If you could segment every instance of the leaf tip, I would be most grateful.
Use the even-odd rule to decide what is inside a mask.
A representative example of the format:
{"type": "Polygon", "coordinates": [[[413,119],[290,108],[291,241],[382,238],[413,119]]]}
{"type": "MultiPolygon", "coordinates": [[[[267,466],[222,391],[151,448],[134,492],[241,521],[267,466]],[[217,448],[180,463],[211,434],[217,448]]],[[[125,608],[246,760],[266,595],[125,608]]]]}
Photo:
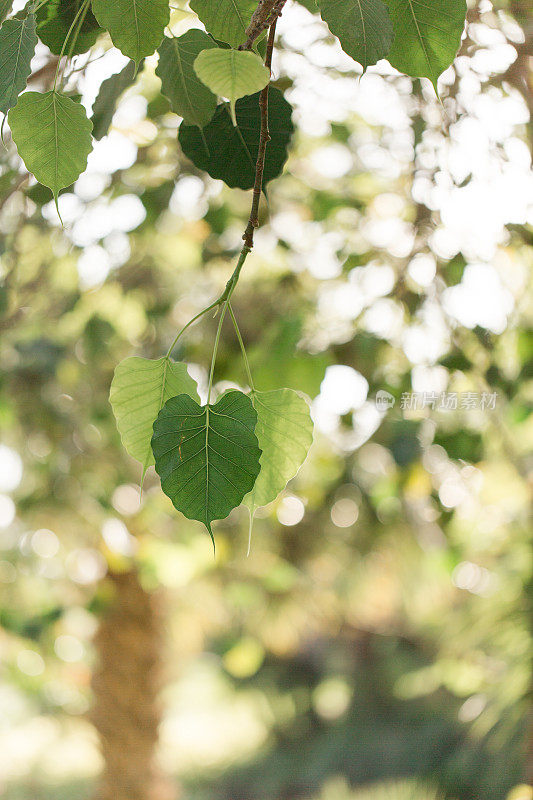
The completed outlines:
{"type": "Polygon", "coordinates": [[[59,208],[58,199],[59,199],[59,195],[54,192],[54,200],[57,213],[60,221],[63,228],[65,227],[59,208]]]}
{"type": "Polygon", "coordinates": [[[248,507],[249,513],[249,520],[248,541],[246,557],[248,558],[250,556],[251,548],[251,541],[253,529],[253,525],[255,514],[255,509],[252,509],[252,507],[248,507]]]}
{"type": "Polygon", "coordinates": [[[143,465],[143,469],[140,483],[140,487],[139,505],[142,503],[144,487],[144,482],[148,467],[143,465]]]}

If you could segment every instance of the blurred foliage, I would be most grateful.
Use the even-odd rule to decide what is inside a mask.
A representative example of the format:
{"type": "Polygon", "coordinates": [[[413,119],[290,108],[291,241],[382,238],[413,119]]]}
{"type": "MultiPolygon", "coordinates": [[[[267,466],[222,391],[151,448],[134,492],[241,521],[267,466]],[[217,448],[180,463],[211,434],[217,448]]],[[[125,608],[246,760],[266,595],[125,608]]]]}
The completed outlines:
{"type": "MultiPolygon", "coordinates": [[[[194,799],[423,800],[500,800],[523,779],[524,755],[533,751],[524,723],[530,712],[533,591],[530,506],[533,342],[531,292],[533,222],[518,206],[531,143],[528,47],[531,43],[531,10],[517,3],[471,8],[469,28],[457,66],[447,74],[441,108],[422,85],[375,70],[357,83],[328,34],[301,8],[286,12],[275,70],[290,92],[301,127],[286,172],[271,186],[254,254],[246,265],[234,302],[259,390],[288,385],[312,397],[318,434],[307,462],[288,490],[257,520],[250,559],[245,558],[248,520],[242,508],[217,525],[217,562],[201,527],[177,515],[149,471],[141,499],[138,465],[124,454],[107,399],[115,364],[130,354],[159,358],[182,324],[219,295],[232,269],[250,199],[201,175],[176,147],[177,121],[158,94],[158,81],[149,62],[122,98],[110,135],[98,145],[87,175],[59,199],[65,228],[61,230],[47,191],[24,181],[12,146],[0,154],[0,432],[0,579],[2,583],[0,789],[8,800],[87,797],[102,763],[88,714],[94,633],[111,597],[106,572],[138,565],[145,589],[164,596],[166,619],[164,714],[158,759],[194,799]],[[497,393],[495,409],[403,410],[402,394],[413,391],[497,393]],[[490,284],[479,309],[472,285],[461,317],[454,316],[451,290],[466,292],[481,263],[490,284]],[[387,390],[397,402],[386,414],[377,414],[373,397],[387,390]],[[496,190],[490,186],[505,173],[512,188],[495,210],[496,190]]],[[[204,389],[215,324],[209,317],[179,343],[204,389]]],[[[218,391],[244,383],[238,345],[229,323],[224,329],[216,377],[218,391]]],[[[71,76],[70,90],[88,95],[103,76],[97,64],[71,76]]],[[[175,11],[175,31],[185,30],[187,15],[175,11]]]]}

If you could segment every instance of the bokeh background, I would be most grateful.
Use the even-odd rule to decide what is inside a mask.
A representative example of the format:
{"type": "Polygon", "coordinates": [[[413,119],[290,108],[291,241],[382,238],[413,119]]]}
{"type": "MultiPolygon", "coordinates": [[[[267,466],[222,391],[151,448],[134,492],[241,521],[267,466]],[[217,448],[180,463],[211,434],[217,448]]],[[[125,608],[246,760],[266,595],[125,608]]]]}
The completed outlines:
{"type": "MultiPolygon", "coordinates": [[[[152,58],[120,101],[109,135],[96,145],[87,172],[61,197],[62,229],[48,191],[28,181],[8,135],[0,156],[0,656],[0,795],[7,800],[177,800],[504,800],[531,800],[533,779],[531,458],[533,438],[533,345],[531,288],[533,256],[532,94],[533,12],[527,0],[470,3],[466,35],[458,59],[441,80],[441,103],[426,82],[413,81],[380,64],[361,78],[308,3],[288,3],[280,27],[273,77],[287,88],[298,129],[285,173],[271,185],[258,236],[233,300],[260,390],[289,386],[305,392],[312,402],[316,441],[296,480],[255,522],[251,555],[246,559],[248,520],[245,508],[216,524],[217,560],[204,529],[175,512],[150,471],[140,498],[140,467],[122,450],[107,397],[115,363],[131,354],[159,358],[184,322],[217,297],[232,270],[251,198],[199,173],[180,153],[175,138],[179,121],[161,96],[152,58]],[[374,402],[380,389],[393,395],[394,406],[381,410],[374,402]],[[440,399],[443,393],[458,393],[457,409],[440,407],[440,399]],[[407,408],[412,391],[427,399],[426,408],[407,408]]],[[[99,50],[77,59],[68,86],[90,109],[102,81],[126,62],[104,41],[99,50]]],[[[208,318],[190,330],[177,351],[204,392],[216,322],[208,318]]],[[[216,375],[216,391],[247,384],[231,325],[224,328],[216,375]]],[[[47,88],[55,66],[46,48],[39,46],[31,88],[47,88]]],[[[184,4],[176,3],[172,25],[177,35],[195,22],[184,4]]]]}

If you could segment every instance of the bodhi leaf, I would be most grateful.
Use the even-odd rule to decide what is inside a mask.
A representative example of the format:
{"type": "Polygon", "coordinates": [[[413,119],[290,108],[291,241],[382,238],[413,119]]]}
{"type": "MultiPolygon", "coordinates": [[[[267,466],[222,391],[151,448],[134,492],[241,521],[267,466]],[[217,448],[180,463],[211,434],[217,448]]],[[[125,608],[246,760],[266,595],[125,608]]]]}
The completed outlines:
{"type": "Polygon", "coordinates": [[[82,105],[55,91],[45,93],[27,92],[21,95],[17,104],[9,111],[9,124],[19,153],[27,168],[38,181],[52,190],[56,203],[60,191],[74,183],[87,166],[87,159],[92,147],[91,138],[92,123],[88,119],[82,105]]]}
{"type": "Polygon", "coordinates": [[[4,22],[0,29],[0,112],[5,115],[16,102],[19,94],[25,88],[28,77],[31,71],[31,60],[34,54],[37,43],[35,16],[31,14],[22,19],[11,19],[4,22]]]}
{"type": "Polygon", "coordinates": [[[331,31],[339,40],[344,51],[363,66],[363,70],[387,56],[393,39],[393,28],[385,4],[380,0],[345,0],[341,2],[337,0],[318,0],[321,15],[331,31]]]}
{"type": "Polygon", "coordinates": [[[146,56],[152,55],[163,39],[165,26],[169,23],[170,11],[168,0],[92,0],[93,12],[99,24],[109,32],[114,45],[137,64],[146,56]]]}
{"type": "MultiPolygon", "coordinates": [[[[230,187],[238,187],[245,190],[253,187],[255,178],[255,168],[259,146],[260,132],[260,114],[258,93],[238,100],[236,104],[236,114],[237,126],[234,126],[226,104],[219,105],[211,122],[201,132],[197,127],[181,124],[179,134],[179,141],[184,153],[198,168],[207,172],[211,177],[222,180],[230,187]]],[[[263,181],[263,185],[279,175],[287,158],[289,144],[293,131],[293,125],[291,117],[291,107],[279,90],[272,88],[269,93],[269,126],[271,138],[268,145],[263,181]]]]}
{"type": "Polygon", "coordinates": [[[386,0],[395,32],[391,49],[387,57],[393,67],[413,77],[428,77],[437,92],[437,80],[441,73],[451,65],[459,48],[465,23],[466,9],[466,0],[425,0],[386,0]]]}
{"type": "Polygon", "coordinates": [[[261,470],[253,489],[244,501],[253,515],[256,509],[273,501],[284,488],[289,480],[294,477],[305,460],[313,439],[313,425],[308,404],[304,398],[294,390],[284,388],[266,392],[252,392],[251,397],[253,405],[257,413],[257,423],[255,431],[262,452],[260,460],[261,470]]]}
{"type": "Polygon", "coordinates": [[[114,75],[102,82],[98,95],[94,103],[92,111],[93,133],[94,138],[99,141],[108,133],[116,109],[116,105],[122,93],[134,83],[136,76],[136,64],[131,60],[120,73],[114,75]]]}
{"type": "Polygon", "coordinates": [[[238,391],[228,391],[213,405],[201,406],[184,393],[167,401],[154,424],[152,443],[156,470],[160,476],[162,488],[177,509],[190,519],[201,521],[207,528],[212,538],[211,521],[227,517],[231,510],[241,504],[244,497],[253,487],[260,469],[259,459],[261,454],[254,431],[257,417],[250,398],[238,391]]]}
{"type": "MultiPolygon", "coordinates": [[[[72,25],[82,5],[84,0],[47,0],[46,4],[37,9],[36,13],[37,19],[37,28],[40,40],[55,54],[59,55],[72,25]]],[[[98,36],[102,32],[89,6],[80,16],[81,23],[76,38],[72,54],[76,55],[87,51],[94,45],[98,36]]],[[[73,39],[69,38],[67,46],[68,53],[73,39]]]]}
{"type": "Polygon", "coordinates": [[[201,30],[191,30],[177,38],[165,38],[159,48],[159,61],[156,71],[162,82],[162,92],[169,100],[173,111],[182,117],[186,124],[204,127],[213,117],[217,103],[217,98],[199,79],[193,67],[196,58],[201,52],[217,46],[213,39],[201,30]]]}
{"type": "Polygon", "coordinates": [[[263,89],[270,81],[270,71],[262,62],[260,57],[252,52],[218,48],[200,52],[194,63],[194,70],[203,83],[215,94],[227,98],[230,102],[231,118],[236,127],[235,103],[237,99],[257,92],[263,89]]]}
{"type": "Polygon", "coordinates": [[[237,47],[246,40],[246,30],[251,20],[252,15],[257,6],[257,0],[191,0],[190,7],[196,13],[208,32],[216,39],[226,43],[233,47],[237,47]]]}
{"type": "Polygon", "coordinates": [[[196,383],[189,375],[185,363],[175,362],[165,357],[155,360],[138,357],[127,357],[116,366],[110,390],[110,401],[122,442],[129,455],[141,462],[143,469],[143,480],[146,471],[154,462],[151,446],[153,424],[165,402],[175,395],[186,394],[199,401],[196,383]]]}

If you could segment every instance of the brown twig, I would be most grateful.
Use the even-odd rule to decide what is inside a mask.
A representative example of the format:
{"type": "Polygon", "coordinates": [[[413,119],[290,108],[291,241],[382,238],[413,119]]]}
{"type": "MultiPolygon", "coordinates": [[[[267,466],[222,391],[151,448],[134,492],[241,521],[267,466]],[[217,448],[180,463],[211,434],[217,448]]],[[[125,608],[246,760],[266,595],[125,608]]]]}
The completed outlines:
{"type": "MultiPolygon", "coordinates": [[[[259,225],[258,215],[262,189],[267,146],[270,140],[268,108],[269,84],[261,92],[259,102],[261,117],[260,139],[256,166],[252,205],[249,220],[243,238],[248,251],[253,248],[254,240],[254,231],[259,225]]],[[[270,24],[265,63],[266,67],[271,70],[278,13],[270,24]]]]}
{"type": "MultiPolygon", "coordinates": [[[[258,215],[262,188],[267,146],[270,139],[268,110],[269,84],[261,92],[259,102],[261,121],[259,147],[255,170],[255,176],[251,211],[246,229],[243,235],[244,244],[234,271],[228,281],[224,291],[216,303],[216,305],[228,302],[240,277],[240,273],[248,255],[253,250],[255,229],[259,226],[258,215]]],[[[285,4],[285,0],[260,0],[258,7],[253,14],[266,13],[265,9],[270,8],[269,32],[265,59],[265,66],[271,71],[277,21],[285,4]]],[[[253,20],[247,32],[253,27],[257,32],[257,17],[255,22],[253,20]]],[[[246,49],[244,45],[239,49],[246,49]]]]}
{"type": "Polygon", "coordinates": [[[239,46],[239,50],[250,50],[258,37],[278,19],[287,0],[259,0],[258,5],[252,16],[250,24],[246,30],[247,39],[243,44],[239,46]]]}

